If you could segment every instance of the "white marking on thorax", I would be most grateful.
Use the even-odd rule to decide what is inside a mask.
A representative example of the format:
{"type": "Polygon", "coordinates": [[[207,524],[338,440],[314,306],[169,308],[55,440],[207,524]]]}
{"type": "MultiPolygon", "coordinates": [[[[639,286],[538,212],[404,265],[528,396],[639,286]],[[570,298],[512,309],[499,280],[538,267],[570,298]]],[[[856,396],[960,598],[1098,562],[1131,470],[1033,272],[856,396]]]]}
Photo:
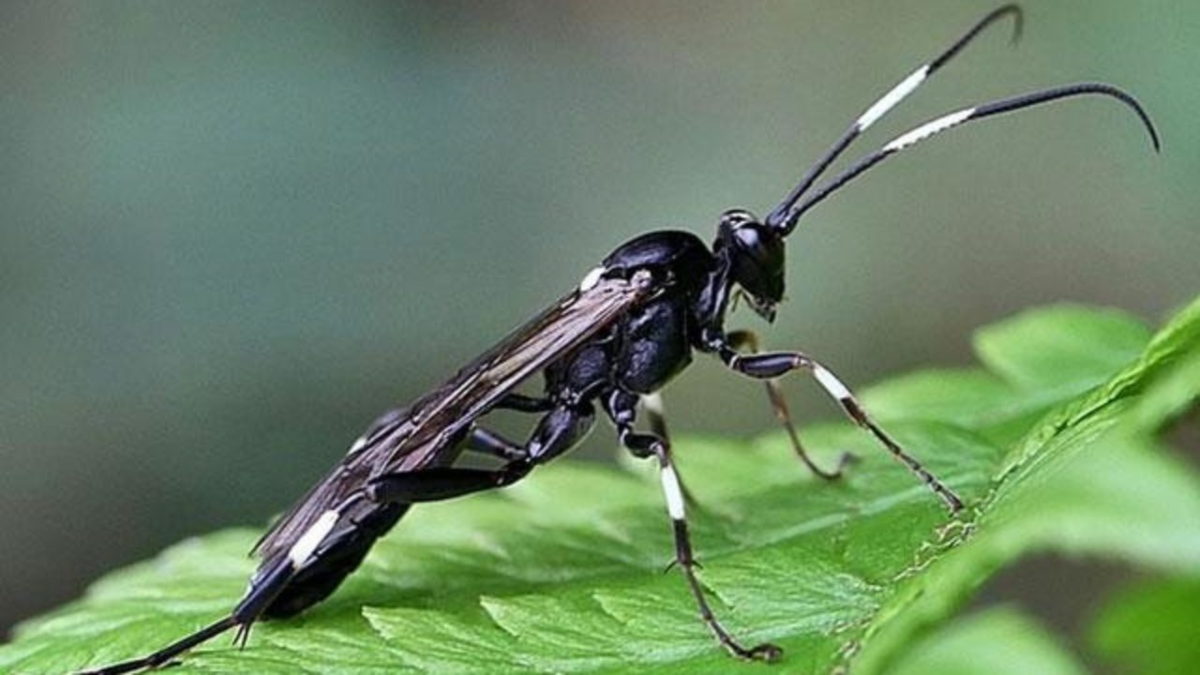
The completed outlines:
{"type": "Polygon", "coordinates": [[[840,400],[852,400],[853,396],[849,389],[835,376],[828,370],[822,366],[814,363],[813,370],[813,374],[823,388],[832,396],[840,400]]]}
{"type": "Polygon", "coordinates": [[[663,489],[666,500],[668,513],[673,520],[685,520],[685,509],[682,489],[674,469],[671,463],[661,467],[660,476],[663,489]]]}
{"type": "Polygon", "coordinates": [[[579,286],[579,291],[587,291],[594,287],[598,284],[606,270],[603,266],[594,268],[588,272],[582,280],[579,286]]]}
{"type": "Polygon", "coordinates": [[[968,108],[933,120],[898,137],[884,146],[883,150],[889,152],[900,150],[931,136],[963,122],[975,113],[975,108],[968,108]]]}
{"type": "Polygon", "coordinates": [[[660,394],[656,393],[641,396],[641,402],[644,408],[650,413],[661,416],[664,412],[663,402],[660,394]]]}
{"type": "Polygon", "coordinates": [[[304,533],[295,543],[288,552],[288,556],[294,567],[299,568],[305,564],[335,525],[340,515],[338,511],[330,509],[324,512],[304,533]]]}
{"type": "Polygon", "coordinates": [[[925,64],[916,70],[895,86],[862,114],[856,122],[859,131],[864,131],[915,90],[928,75],[929,65],[925,64]]]}

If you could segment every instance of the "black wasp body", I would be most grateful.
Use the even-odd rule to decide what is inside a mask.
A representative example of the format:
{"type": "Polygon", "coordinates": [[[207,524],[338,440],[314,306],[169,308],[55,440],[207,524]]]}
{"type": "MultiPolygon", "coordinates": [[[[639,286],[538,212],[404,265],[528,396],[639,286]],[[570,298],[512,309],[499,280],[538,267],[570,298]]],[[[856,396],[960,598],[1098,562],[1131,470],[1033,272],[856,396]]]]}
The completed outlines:
{"type": "Polygon", "coordinates": [[[755,336],[747,331],[726,331],[725,316],[738,296],[769,322],[784,294],[785,239],[809,209],[886,158],[956,125],[1069,97],[1099,94],[1125,103],[1139,116],[1157,150],[1158,137],[1144,110],[1129,94],[1108,84],[1084,83],[1052,88],[967,108],[939,117],[904,133],[823,183],[815,182],[855,139],[951,59],[989,24],[1008,15],[1021,22],[1018,8],[1006,5],[990,13],[939,55],[910,74],[863,112],[775,209],[762,220],[740,208],[723,213],[711,246],[687,231],[656,231],[625,242],[585,275],[578,287],[422,398],[380,417],[351,447],[345,458],[270,529],[255,549],[263,559],[245,595],[228,616],[148,656],[94,671],[110,675],[159,666],[218,634],[236,628],[242,645],[257,619],[291,616],[324,599],[359,565],[375,541],[394,526],[411,506],[513,484],[577,445],[602,415],[612,421],[621,445],[637,456],[657,460],[676,545],[675,560],[696,600],[701,618],[722,646],[738,657],[775,661],[782,653],[775,645],[742,646],[717,620],[694,573],[695,562],[687,526],[685,493],[674,469],[657,391],[699,354],[713,355],[736,373],[762,380],[799,458],[816,474],[833,480],[844,468],[822,469],[812,462],[799,442],[775,379],[795,370],[807,372],[861,426],[940,497],[952,513],[962,508],[962,501],[872,421],[848,388],[825,366],[799,351],[759,353],[755,336]],[[539,416],[526,442],[514,443],[485,428],[485,415],[500,408],[539,416]],[[455,467],[463,451],[482,452],[500,460],[495,470],[455,467]],[[516,393],[516,388],[540,373],[545,381],[539,396],[516,393]],[[645,412],[649,431],[634,430],[639,412],[645,412]]]}

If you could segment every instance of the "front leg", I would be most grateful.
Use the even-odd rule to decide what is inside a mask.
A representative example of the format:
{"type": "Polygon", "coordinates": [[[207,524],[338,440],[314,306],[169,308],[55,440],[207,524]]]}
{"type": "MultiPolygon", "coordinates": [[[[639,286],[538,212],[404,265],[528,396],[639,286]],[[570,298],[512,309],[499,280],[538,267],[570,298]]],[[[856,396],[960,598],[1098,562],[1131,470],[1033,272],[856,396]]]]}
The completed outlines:
{"type": "MultiPolygon", "coordinates": [[[[785,396],[776,379],[770,378],[763,381],[774,413],[786,432],[796,455],[812,473],[825,480],[833,480],[840,477],[844,469],[855,457],[849,453],[842,454],[835,469],[831,471],[823,469],[816,464],[808,454],[802,444],[792,420],[785,396]]],[[[728,344],[736,350],[746,347],[752,355],[760,352],[757,336],[751,331],[741,330],[728,333],[728,344]]]]}
{"type": "Polygon", "coordinates": [[[942,499],[953,515],[963,508],[962,500],[919,462],[905,451],[869,417],[854,395],[829,369],[802,352],[774,352],[748,355],[738,353],[727,339],[722,338],[713,345],[713,349],[727,366],[736,372],[758,379],[768,379],[776,378],[796,370],[804,370],[812,375],[828,395],[836,400],[850,419],[868,431],[899,461],[922,480],[930,489],[942,499]]]}

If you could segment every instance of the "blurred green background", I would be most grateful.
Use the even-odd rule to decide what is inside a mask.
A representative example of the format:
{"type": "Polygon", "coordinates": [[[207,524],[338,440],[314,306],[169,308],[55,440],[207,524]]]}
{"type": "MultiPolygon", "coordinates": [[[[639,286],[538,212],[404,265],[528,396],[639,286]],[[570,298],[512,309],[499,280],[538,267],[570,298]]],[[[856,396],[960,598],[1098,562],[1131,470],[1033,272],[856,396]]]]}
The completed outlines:
{"type": "MultiPolygon", "coordinates": [[[[423,392],[564,291],[616,244],[649,228],[684,227],[710,237],[720,211],[738,205],[764,213],[867,104],[997,3],[993,2],[680,2],[500,2],[318,3],[6,2],[0,5],[0,491],[0,628],[76,596],[90,579],[186,536],[233,524],[262,525],[322,473],[377,413],[423,392]]],[[[1112,101],[1077,100],[964,129],[890,162],[808,216],[790,243],[789,302],[767,334],[767,346],[804,348],[859,385],[917,364],[965,364],[970,329],[1031,305],[1067,300],[1120,306],[1154,321],[1200,289],[1199,195],[1200,3],[1026,2],[1027,35],[1015,52],[1000,27],[859,141],[862,153],[932,115],[983,100],[1069,80],[1102,79],[1127,87],[1143,100],[1163,132],[1166,152],[1155,158],[1134,118],[1112,101]]],[[[702,361],[667,390],[672,426],[679,431],[751,434],[774,425],[759,388],[702,361]]],[[[837,414],[798,377],[786,389],[802,419],[837,414]]],[[[1019,592],[1056,573],[1032,569],[1001,581],[1019,592]]],[[[613,437],[601,428],[583,455],[610,457],[613,437]]],[[[743,312],[732,323],[757,323],[743,312]]]]}

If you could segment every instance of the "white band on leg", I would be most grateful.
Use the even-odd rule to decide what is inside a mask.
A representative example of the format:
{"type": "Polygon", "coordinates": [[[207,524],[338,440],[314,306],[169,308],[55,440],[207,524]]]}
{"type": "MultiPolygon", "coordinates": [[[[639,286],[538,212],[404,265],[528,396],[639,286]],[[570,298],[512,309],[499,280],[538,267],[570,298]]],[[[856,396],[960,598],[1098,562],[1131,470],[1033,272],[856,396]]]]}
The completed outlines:
{"type": "Polygon", "coordinates": [[[672,464],[666,464],[661,467],[660,476],[669,515],[673,520],[685,520],[685,509],[682,488],[672,464]]]}

